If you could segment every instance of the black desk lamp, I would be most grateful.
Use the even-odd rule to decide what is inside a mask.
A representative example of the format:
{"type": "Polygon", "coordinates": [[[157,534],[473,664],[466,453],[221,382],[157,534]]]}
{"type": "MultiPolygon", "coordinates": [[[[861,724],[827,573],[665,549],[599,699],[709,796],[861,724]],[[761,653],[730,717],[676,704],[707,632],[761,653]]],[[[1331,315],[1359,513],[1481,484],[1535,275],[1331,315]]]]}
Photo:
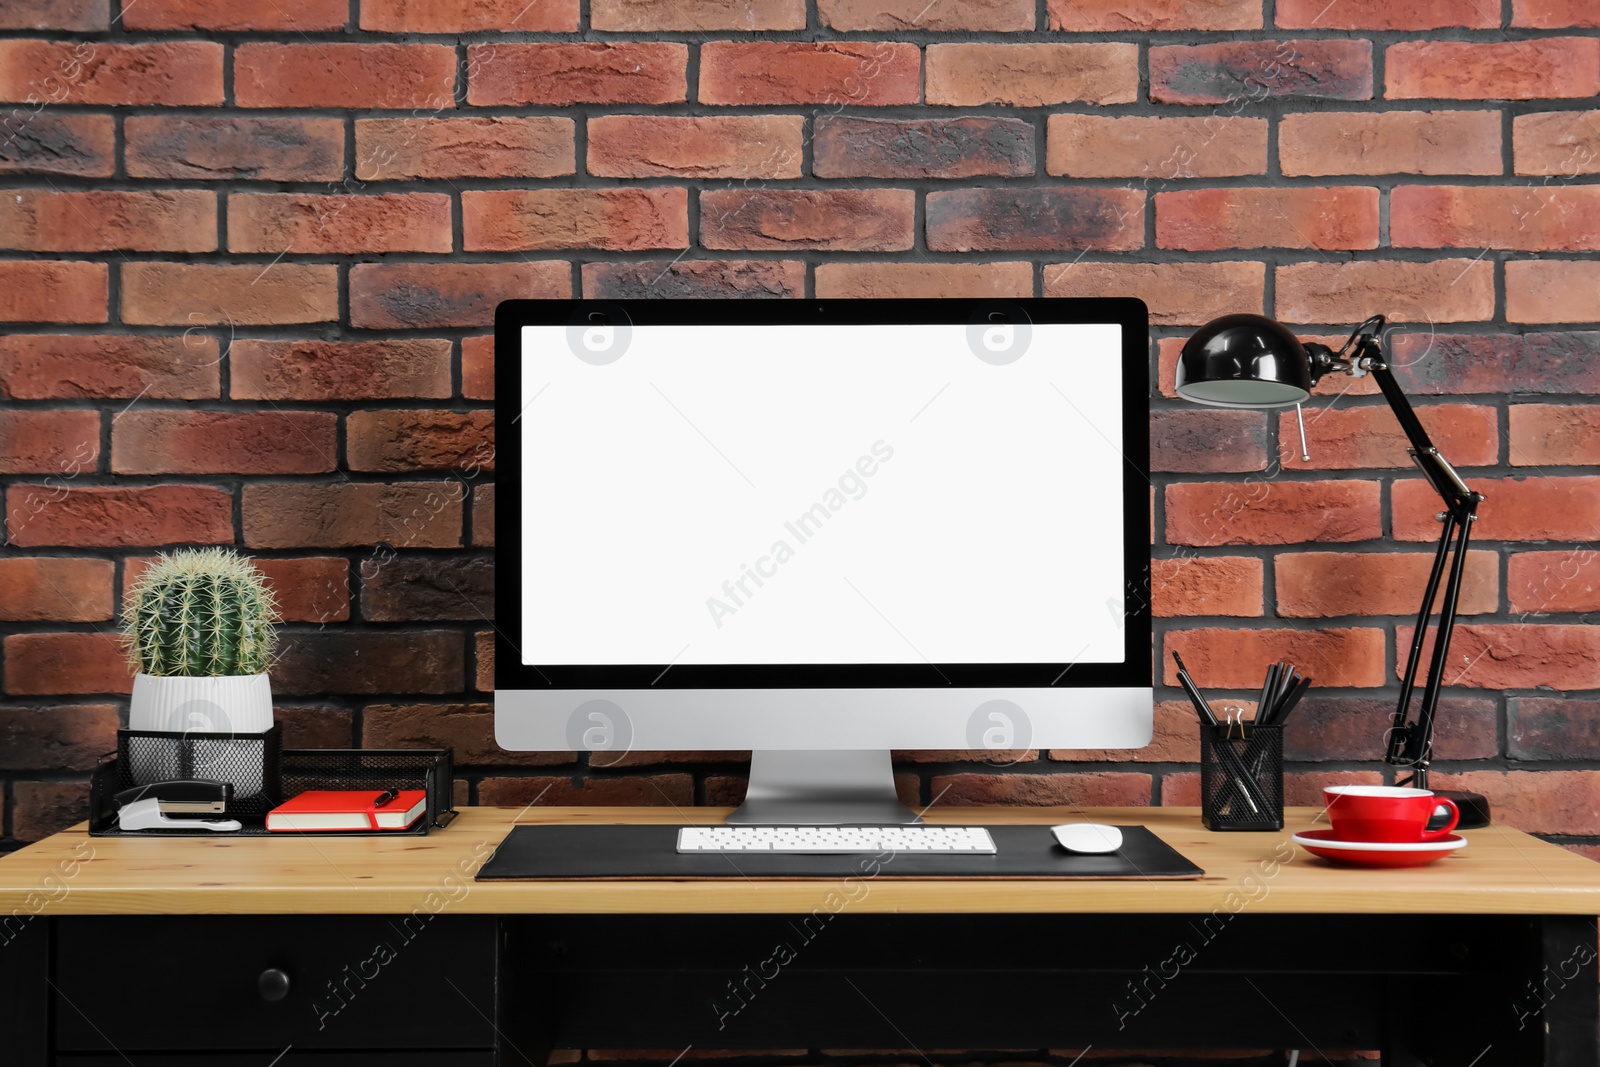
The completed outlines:
{"type": "MultiPolygon", "coordinates": [[[[1410,442],[1409,454],[1444,502],[1443,527],[1400,686],[1398,705],[1387,738],[1385,762],[1412,771],[1403,783],[1426,789],[1435,714],[1456,615],[1471,526],[1483,496],[1469,489],[1433,444],[1385,362],[1379,338],[1386,319],[1377,315],[1360,324],[1338,352],[1316,342],[1302,342],[1282,325],[1259,315],[1238,314],[1221,317],[1200,328],[1184,345],[1176,371],[1176,391],[1182,398],[1207,406],[1252,409],[1299,407],[1319,379],[1335,370],[1356,377],[1372,374],[1410,442]],[[1442,577],[1444,583],[1429,674],[1415,723],[1408,722],[1423,645],[1442,577]]],[[[1490,825],[1489,803],[1480,793],[1435,791],[1457,803],[1462,829],[1490,825]]],[[[1299,422],[1304,455],[1304,424],[1299,422]]]]}

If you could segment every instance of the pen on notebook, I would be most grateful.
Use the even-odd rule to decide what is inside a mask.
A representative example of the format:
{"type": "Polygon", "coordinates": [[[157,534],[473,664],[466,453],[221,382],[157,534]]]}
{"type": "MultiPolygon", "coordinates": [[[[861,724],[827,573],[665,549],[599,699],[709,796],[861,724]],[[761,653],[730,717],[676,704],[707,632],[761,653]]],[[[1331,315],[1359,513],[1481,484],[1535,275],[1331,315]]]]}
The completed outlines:
{"type": "Polygon", "coordinates": [[[381,808],[398,797],[398,789],[389,789],[379,795],[373,804],[373,808],[381,808]]]}

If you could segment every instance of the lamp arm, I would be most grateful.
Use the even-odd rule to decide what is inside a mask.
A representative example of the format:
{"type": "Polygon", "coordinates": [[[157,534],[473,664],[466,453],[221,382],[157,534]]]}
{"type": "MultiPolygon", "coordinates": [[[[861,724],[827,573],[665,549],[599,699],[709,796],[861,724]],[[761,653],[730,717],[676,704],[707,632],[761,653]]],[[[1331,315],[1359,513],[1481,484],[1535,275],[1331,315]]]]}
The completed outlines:
{"type": "Polygon", "coordinates": [[[1431,756],[1433,726],[1458,607],[1471,529],[1482,496],[1468,488],[1448,461],[1440,454],[1390,370],[1374,336],[1361,329],[1355,339],[1355,355],[1348,366],[1371,373],[1409,441],[1411,457],[1445,505],[1441,535],[1400,684],[1400,693],[1387,744],[1386,763],[1414,768],[1417,785],[1425,784],[1427,765],[1431,756]],[[1407,723],[1422,652],[1442,576],[1444,585],[1429,672],[1415,723],[1407,723]]]}

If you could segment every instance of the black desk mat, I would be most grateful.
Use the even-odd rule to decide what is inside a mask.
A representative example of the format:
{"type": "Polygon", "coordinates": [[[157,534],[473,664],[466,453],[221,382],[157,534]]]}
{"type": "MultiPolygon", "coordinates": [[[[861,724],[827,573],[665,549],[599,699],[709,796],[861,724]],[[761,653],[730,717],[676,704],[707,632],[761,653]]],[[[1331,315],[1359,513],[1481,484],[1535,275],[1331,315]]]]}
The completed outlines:
{"type": "Polygon", "coordinates": [[[1122,826],[1123,846],[1114,854],[1077,855],[1060,848],[1045,825],[988,826],[998,852],[994,855],[932,855],[912,853],[829,855],[764,854],[759,852],[678,854],[676,825],[531,825],[514,827],[476,876],[478,880],[580,879],[587,880],[693,880],[730,878],[809,879],[854,876],[935,879],[1196,879],[1205,873],[1143,826],[1122,826]]]}

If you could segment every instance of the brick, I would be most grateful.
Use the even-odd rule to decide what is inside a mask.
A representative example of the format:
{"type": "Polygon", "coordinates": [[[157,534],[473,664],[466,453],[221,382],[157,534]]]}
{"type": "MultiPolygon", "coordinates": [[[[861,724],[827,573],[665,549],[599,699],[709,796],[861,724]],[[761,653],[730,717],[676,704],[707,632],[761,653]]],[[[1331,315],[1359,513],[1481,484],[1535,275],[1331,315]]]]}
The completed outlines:
{"type": "Polygon", "coordinates": [[[13,784],[12,815],[13,836],[19,841],[27,842],[40,840],[84,820],[88,812],[89,782],[56,782],[18,781],[13,784]]]}
{"type": "Polygon", "coordinates": [[[1510,610],[1518,613],[1591,612],[1600,611],[1600,555],[1590,546],[1572,549],[1541,552],[1518,552],[1510,555],[1507,566],[1507,590],[1510,610]]]}
{"type": "Polygon", "coordinates": [[[102,632],[13,634],[4,639],[5,681],[6,693],[16,695],[94,694],[103,693],[126,694],[132,690],[132,675],[120,634],[106,630],[102,632]]]}
{"type": "Polygon", "coordinates": [[[1150,415],[1151,471],[1208,472],[1206,473],[1259,471],[1265,468],[1267,456],[1267,420],[1263,412],[1214,409],[1186,408],[1154,411],[1150,415]]]}
{"type": "Polygon", "coordinates": [[[318,484],[312,483],[253,483],[243,487],[243,542],[251,548],[282,549],[386,546],[393,549],[454,548],[461,546],[463,492],[458,481],[318,484]]]}
{"type": "Polygon", "coordinates": [[[177,337],[118,335],[51,335],[31,334],[0,337],[0,398],[22,400],[77,398],[133,399],[215,399],[219,396],[218,369],[221,358],[216,338],[196,334],[177,337]]]}
{"type": "Polygon", "coordinates": [[[1600,332],[1529,333],[1524,335],[1442,334],[1427,329],[1393,335],[1391,360],[1397,377],[1407,394],[1592,393],[1600,393],[1600,332]]]}
{"type": "MultiPolygon", "coordinates": [[[[1337,470],[1367,468],[1409,468],[1414,465],[1407,452],[1410,443],[1388,406],[1337,407],[1332,405],[1305,412],[1306,439],[1311,457],[1310,463],[1302,460],[1296,418],[1291,410],[1278,413],[1278,430],[1282,467],[1287,470],[1337,470]]],[[[1498,461],[1499,437],[1496,412],[1493,408],[1456,404],[1442,404],[1417,407],[1418,418],[1441,451],[1456,467],[1491,466],[1498,461]]]]}
{"type": "Polygon", "coordinates": [[[814,122],[813,172],[817,177],[956,178],[979,176],[1028,176],[1035,172],[1034,126],[1020,119],[972,116],[950,119],[890,119],[838,114],[818,117],[814,122]]]}
{"type": "MultiPolygon", "coordinates": [[[[1479,508],[1472,535],[1474,540],[1538,541],[1584,541],[1600,539],[1600,477],[1542,477],[1489,479],[1473,476],[1468,484],[1486,498],[1479,508]]],[[[1436,541],[1439,533],[1438,513],[1443,509],[1437,495],[1427,483],[1419,479],[1397,480],[1391,489],[1394,535],[1397,540],[1436,541]]]]}
{"type": "Polygon", "coordinates": [[[1600,466],[1600,407],[1588,405],[1574,406],[1552,405],[1513,405],[1509,410],[1510,440],[1510,461],[1513,466],[1558,465],[1581,465],[1600,466]]]}
{"type": "Polygon", "coordinates": [[[1399,4],[1386,0],[1344,0],[1330,5],[1326,0],[1277,0],[1274,18],[1276,26],[1283,28],[1330,30],[1341,29],[1368,30],[1423,30],[1456,27],[1480,29],[1499,29],[1500,11],[1497,0],[1412,0],[1399,4]]]}
{"type": "Polygon", "coordinates": [[[1357,542],[1380,537],[1380,487],[1376,482],[1320,480],[1313,482],[1187,482],[1168,485],[1165,492],[1166,539],[1169,544],[1201,545],[1242,544],[1291,544],[1305,542],[1357,542]]]}
{"type": "Polygon", "coordinates": [[[1600,92],[1600,40],[1589,38],[1546,38],[1503,42],[1424,41],[1402,42],[1386,49],[1386,96],[1391,99],[1458,99],[1517,100],[1591,97],[1600,92]]]}
{"type": "Polygon", "coordinates": [[[1149,52],[1150,99],[1154,102],[1195,105],[1238,104],[1265,99],[1308,99],[1369,100],[1373,93],[1372,47],[1366,40],[1321,40],[1244,41],[1197,45],[1153,46],[1149,52]]]}
{"type": "Polygon", "coordinates": [[[1544,323],[1549,322],[1592,322],[1600,318],[1600,304],[1595,297],[1600,291],[1600,263],[1592,260],[1574,261],[1545,260],[1541,261],[1513,261],[1505,264],[1506,318],[1512,322],[1544,323]]]}
{"type": "Polygon", "coordinates": [[[1252,175],[1266,173],[1268,125],[1266,119],[1212,116],[1206,118],[1123,116],[1113,117],[1068,113],[1047,117],[1046,171],[1050,174],[1083,178],[1124,177],[1145,179],[1145,188],[1177,179],[1252,175]]]}
{"type": "Polygon", "coordinates": [[[1365,187],[1299,187],[1282,189],[1234,188],[1185,190],[1159,193],[1155,198],[1156,237],[1159,247],[1198,251],[1238,248],[1281,247],[1319,249],[1376,249],[1379,235],[1379,190],[1365,187]]]}
{"type": "Polygon", "coordinates": [[[575,122],[569,118],[550,116],[496,116],[490,117],[400,118],[362,119],[355,121],[355,177],[361,181],[383,181],[419,178],[502,177],[550,178],[575,173],[575,122]]]}
{"type": "Polygon", "coordinates": [[[517,807],[534,804],[545,806],[661,806],[686,807],[694,804],[694,781],[692,775],[682,773],[604,778],[533,777],[527,778],[488,777],[479,782],[479,803],[483,805],[517,807]]]}
{"type": "Polygon", "coordinates": [[[110,560],[66,557],[30,557],[14,556],[0,558],[0,622],[98,622],[111,620],[113,612],[113,564],[110,560]]]}
{"type": "MultiPolygon", "coordinates": [[[[474,487],[472,495],[471,512],[471,541],[474,546],[494,547],[495,541],[495,486],[491,484],[479,484],[474,487]]],[[[493,601],[489,600],[489,612],[492,617],[493,601]]]]}
{"type": "Polygon", "coordinates": [[[354,631],[330,627],[309,633],[290,631],[283,633],[279,656],[272,669],[273,693],[300,696],[327,694],[439,694],[460,692],[465,684],[462,635],[453,631],[354,631]]]}
{"type": "Polygon", "coordinates": [[[550,43],[540,42],[469,46],[467,100],[472,106],[537,105],[566,106],[582,103],[629,104],[665,104],[686,101],[688,48],[685,44],[662,42],[590,42],[550,43]]]}
{"type": "Polygon", "coordinates": [[[105,486],[71,486],[55,483],[43,485],[13,484],[6,494],[9,541],[15,546],[151,546],[177,544],[225,544],[233,542],[232,495],[226,490],[201,485],[105,486]]]}
{"type": "MultiPolygon", "coordinates": [[[[1396,705],[1394,697],[1354,697],[1330,694],[1314,683],[1284,727],[1284,758],[1295,762],[1345,761],[1358,758],[1377,759],[1383,757],[1386,732],[1391,728],[1396,705]]],[[[1433,758],[1447,760],[1488,759],[1498,755],[1498,713],[1494,699],[1448,692],[1441,694],[1434,731],[1433,758]]]]}
{"type": "Polygon", "coordinates": [[[1027,0],[964,0],[956,4],[930,4],[925,0],[818,0],[818,17],[823,26],[840,31],[899,31],[912,30],[936,32],[967,31],[1029,31],[1035,28],[1035,6],[1027,0]]]}
{"type": "Polygon", "coordinates": [[[867,263],[834,262],[818,264],[815,271],[815,296],[820,299],[893,298],[930,299],[954,299],[974,297],[1023,298],[1033,296],[1033,272],[1031,264],[1024,262],[977,263],[959,262],[867,263]]]}
{"type": "Polygon", "coordinates": [[[941,805],[1057,806],[1061,805],[1130,807],[1150,805],[1152,778],[1148,773],[1113,772],[1085,772],[1072,774],[992,774],[968,773],[934,776],[929,788],[941,805]]]}
{"type": "Polygon", "coordinates": [[[1537,28],[1600,27],[1600,12],[1585,0],[1512,0],[1512,26],[1537,28]]]}
{"type": "Polygon", "coordinates": [[[446,398],[451,392],[451,343],[445,338],[410,338],[401,340],[354,341],[272,340],[240,339],[230,344],[230,391],[232,399],[321,401],[399,398],[446,398]]]}
{"type": "Polygon", "coordinates": [[[377,622],[461,620],[475,622],[493,621],[494,613],[494,560],[488,556],[473,556],[444,559],[401,554],[362,576],[360,597],[362,618],[377,622]]]}
{"type": "Polygon", "coordinates": [[[454,107],[455,50],[444,44],[275,43],[253,42],[237,45],[234,55],[235,104],[240,107],[391,109],[441,109],[454,107]]]}
{"type": "Polygon", "coordinates": [[[630,178],[668,176],[757,179],[794,178],[800,177],[804,120],[800,115],[665,116],[661,115],[602,115],[589,118],[587,126],[587,173],[598,176],[630,178]]]}
{"type": "Polygon", "coordinates": [[[64,30],[88,32],[109,30],[109,5],[107,0],[11,0],[0,12],[0,30],[64,30]]]}
{"type": "Polygon", "coordinates": [[[362,742],[364,746],[375,748],[451,748],[455,768],[468,767],[543,766],[575,763],[575,754],[564,752],[513,752],[500,748],[494,741],[494,709],[491,704],[445,703],[441,704],[394,704],[368,705],[363,712],[362,742]]]}
{"type": "Polygon", "coordinates": [[[1507,700],[1507,754],[1514,759],[1547,760],[1600,759],[1600,700],[1591,698],[1541,697],[1517,697],[1507,700]]]}
{"type": "Polygon", "coordinates": [[[928,248],[940,251],[1038,250],[1049,251],[1078,248],[1125,252],[1143,247],[1144,193],[1129,189],[1054,188],[988,188],[930,192],[925,199],[928,248]]]}
{"type": "Polygon", "coordinates": [[[1261,29],[1263,25],[1261,6],[1253,0],[1129,0],[1048,0],[1048,29],[1075,32],[1118,32],[1145,31],[1162,32],[1188,30],[1213,31],[1251,29],[1261,29]]]}
{"type": "Polygon", "coordinates": [[[138,0],[127,5],[120,15],[124,29],[131,30],[295,31],[304,32],[344,30],[348,19],[349,6],[344,0],[276,0],[264,5],[241,5],[224,0],[138,0]]]}
{"type": "Polygon", "coordinates": [[[337,267],[331,264],[276,263],[239,265],[150,262],[126,262],[121,269],[121,317],[126,324],[192,326],[198,324],[265,325],[289,323],[335,321],[339,316],[337,267]]]}
{"type": "MultiPolygon", "coordinates": [[[[1310,772],[1291,771],[1284,775],[1284,792],[1286,805],[1322,807],[1326,803],[1323,790],[1330,785],[1349,784],[1381,785],[1385,783],[1377,771],[1361,772],[1353,771],[1310,772]]],[[[1167,773],[1161,780],[1161,805],[1166,807],[1179,806],[1197,807],[1201,806],[1200,777],[1198,772],[1167,773]]]]}
{"type": "Polygon", "coordinates": [[[447,194],[423,193],[364,195],[267,194],[234,193],[228,200],[228,243],[231,251],[273,253],[422,252],[450,252],[452,247],[451,199],[447,194]]]}
{"type": "Polygon", "coordinates": [[[688,247],[687,191],[681,187],[638,188],[491,190],[462,192],[463,246],[468,251],[513,251],[578,248],[618,251],[688,247]]]}
{"type": "Polygon", "coordinates": [[[352,712],[344,708],[316,705],[289,705],[278,703],[275,708],[275,719],[282,731],[282,745],[286,748],[343,748],[358,747],[355,737],[352,712]]]}
{"type": "Polygon", "coordinates": [[[547,32],[575,32],[579,27],[579,0],[539,0],[533,4],[525,0],[361,0],[359,24],[362,29],[370,31],[415,34],[456,34],[482,31],[547,32]]]}
{"type": "Polygon", "coordinates": [[[1148,264],[1076,261],[1068,263],[1046,264],[1043,271],[1043,294],[1047,297],[1121,297],[1135,294],[1147,304],[1151,325],[1199,325],[1228,312],[1261,312],[1265,269],[1260,262],[1157,263],[1148,264]]]}
{"type": "MultiPolygon", "coordinates": [[[[461,394],[465,399],[493,400],[495,391],[494,340],[493,336],[463,337],[461,344],[461,394]]],[[[586,293],[589,288],[586,276],[585,287],[586,293]]]]}
{"type": "Polygon", "coordinates": [[[13,410],[0,410],[0,474],[39,473],[61,474],[96,469],[99,454],[100,417],[98,412],[87,410],[13,410]]]}
{"type": "MultiPolygon", "coordinates": [[[[1415,616],[1434,558],[1432,553],[1353,553],[1311,552],[1279,554],[1274,563],[1277,615],[1284,618],[1312,618],[1353,615],[1369,616],[1388,615],[1415,616]]],[[[1469,551],[1458,608],[1462,615],[1488,614],[1499,609],[1498,554],[1489,550],[1469,551]]],[[[1441,597],[1435,596],[1435,610],[1441,597]]]]}
{"type": "MultiPolygon", "coordinates": [[[[585,297],[610,299],[724,297],[773,298],[802,298],[805,290],[805,264],[795,260],[766,261],[754,260],[680,260],[672,261],[614,261],[585,263],[582,268],[582,286],[585,297]]],[[[492,398],[493,380],[485,378],[486,398],[492,398]]],[[[463,351],[463,379],[466,375],[466,347],[463,351]]]]}
{"type": "Polygon", "coordinates": [[[344,122],[335,118],[185,115],[129,115],[124,121],[127,171],[130,177],[215,180],[233,178],[286,181],[337,181],[343,176],[344,122]]]}
{"type": "Polygon", "coordinates": [[[1448,111],[1356,112],[1324,112],[1284,115],[1279,123],[1279,165],[1286,176],[1320,176],[1350,174],[1497,175],[1501,173],[1501,128],[1499,112],[1452,110],[1448,111]]]}
{"type": "Polygon", "coordinates": [[[134,409],[120,413],[112,424],[111,470],[118,474],[232,474],[303,474],[331,472],[336,468],[336,415],[328,412],[201,412],[134,409]]]}
{"type": "Polygon", "coordinates": [[[13,261],[0,260],[0,322],[103,323],[107,321],[108,267],[102,263],[33,260],[13,261]]]}
{"type": "Polygon", "coordinates": [[[748,4],[733,0],[591,0],[590,23],[592,29],[615,32],[695,31],[726,30],[753,32],[804,29],[806,24],[805,0],[752,0],[748,4]]]}
{"type": "Polygon", "coordinates": [[[1156,559],[1151,561],[1152,613],[1160,618],[1204,616],[1259,617],[1263,612],[1263,561],[1247,557],[1208,557],[1188,556],[1174,559],[1156,559]]]}
{"type": "Polygon", "coordinates": [[[474,638],[474,655],[476,668],[475,687],[480,692],[493,692],[495,643],[493,631],[478,632],[474,638]]]}
{"type": "Polygon", "coordinates": [[[839,106],[874,106],[918,103],[921,51],[915,44],[850,40],[818,42],[708,42],[701,46],[698,100],[707,104],[825,104],[839,106]]]}
{"type": "Polygon", "coordinates": [[[1592,250],[1600,247],[1600,187],[1467,187],[1401,186],[1391,191],[1390,233],[1394,247],[1487,247],[1530,250],[1592,250]]]}
{"type": "Polygon", "coordinates": [[[966,106],[998,104],[1020,107],[1038,107],[1074,102],[1117,104],[1134,102],[1138,92],[1137,45],[1119,43],[1031,43],[960,43],[930,45],[927,49],[926,97],[927,104],[966,106]]]}
{"type": "Polygon", "coordinates": [[[707,249],[819,249],[853,251],[904,251],[913,247],[915,195],[910,189],[822,189],[816,190],[730,189],[704,190],[700,195],[700,244],[707,249]]]}
{"type": "Polygon", "coordinates": [[[86,252],[118,250],[188,252],[214,251],[217,247],[216,193],[201,190],[105,191],[66,192],[30,189],[14,190],[0,198],[0,247],[33,251],[63,251],[86,252]]]}
{"type": "Polygon", "coordinates": [[[0,132],[5,133],[0,143],[0,175],[21,174],[39,174],[110,178],[114,169],[114,119],[109,115],[82,113],[50,113],[41,111],[28,114],[13,111],[12,116],[0,120],[0,132]]]}
{"type": "Polygon", "coordinates": [[[1547,112],[1514,116],[1513,124],[1514,173],[1521,175],[1544,175],[1568,178],[1600,173],[1600,110],[1547,112]]]}
{"type": "MultiPolygon", "coordinates": [[[[334,557],[300,557],[296,558],[254,558],[251,562],[259,570],[273,594],[283,621],[323,623],[348,620],[350,616],[349,564],[345,559],[334,557]]],[[[122,584],[124,595],[156,557],[129,557],[124,560],[122,584]]]]}
{"type": "Polygon", "coordinates": [[[1269,664],[1279,661],[1291,662],[1325,686],[1345,688],[1377,687],[1386,684],[1384,630],[1377,628],[1334,628],[1314,630],[1265,629],[1235,630],[1204,628],[1169,631],[1163,638],[1164,685],[1177,685],[1176,667],[1170,657],[1173,650],[1179,651],[1196,681],[1208,689],[1259,689],[1269,664]]]}
{"type": "Polygon", "coordinates": [[[184,41],[114,45],[105,41],[50,41],[34,39],[0,40],[0,101],[36,102],[42,99],[52,104],[191,106],[216,105],[223,102],[223,45],[210,42],[184,41]]]}
{"type": "Polygon", "coordinates": [[[565,298],[571,295],[570,267],[565,263],[552,261],[526,261],[509,263],[355,264],[350,271],[350,324],[355,327],[378,329],[406,329],[492,325],[496,304],[505,299],[565,298]]]}
{"type": "Polygon", "coordinates": [[[1430,789],[1463,789],[1482,793],[1490,799],[1496,824],[1532,833],[1590,835],[1600,832],[1600,773],[1582,770],[1501,771],[1482,770],[1456,773],[1435,772],[1430,778],[1430,789]]]}
{"type": "Polygon", "coordinates": [[[55,772],[93,769],[101,755],[116,748],[119,709],[111,704],[41,707],[13,707],[0,709],[0,769],[11,771],[47,771],[55,772]]]}
{"type": "Polygon", "coordinates": [[[1448,259],[1430,262],[1366,261],[1337,263],[1309,262],[1276,267],[1277,317],[1284,322],[1341,324],[1361,322],[1379,308],[1393,322],[1453,322],[1490,319],[1494,313],[1493,265],[1486,260],[1448,259]]]}
{"type": "Polygon", "coordinates": [[[346,418],[346,450],[349,469],[371,471],[492,469],[494,452],[494,418],[491,410],[482,409],[468,412],[437,410],[388,410],[351,412],[346,418]]]}

